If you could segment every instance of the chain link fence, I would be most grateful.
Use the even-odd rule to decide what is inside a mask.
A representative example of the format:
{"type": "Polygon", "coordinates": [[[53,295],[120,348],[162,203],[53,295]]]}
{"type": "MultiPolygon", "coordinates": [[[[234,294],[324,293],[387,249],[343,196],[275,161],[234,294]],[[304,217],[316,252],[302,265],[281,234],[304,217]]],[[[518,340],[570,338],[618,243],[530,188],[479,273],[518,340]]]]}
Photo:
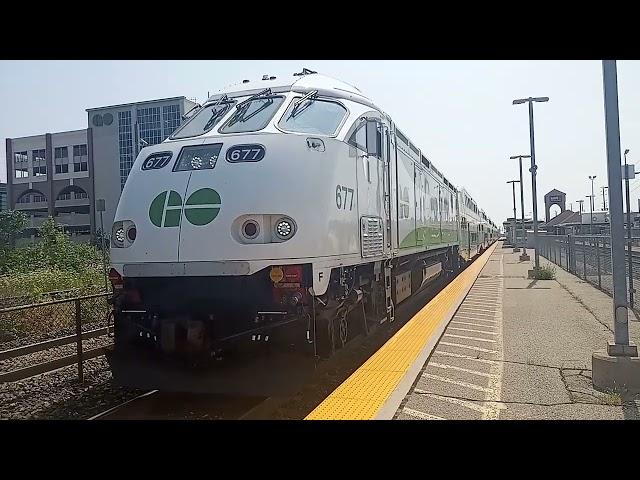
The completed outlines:
{"type": "Polygon", "coordinates": [[[0,383],[16,381],[77,363],[79,381],[83,382],[83,361],[104,354],[102,347],[83,351],[83,340],[110,334],[109,322],[112,309],[109,301],[110,293],[96,294],[29,305],[0,308],[0,383]],[[18,357],[24,357],[34,353],[49,351],[49,349],[69,345],[75,343],[75,354],[56,358],[47,356],[47,361],[3,371],[7,366],[4,361],[18,357]],[[33,341],[15,348],[3,349],[1,347],[11,341],[34,339],[43,334],[52,336],[47,340],[33,343],[33,341]],[[96,321],[101,325],[96,329],[96,321]]]}
{"type": "Polygon", "coordinates": [[[37,337],[45,334],[56,334],[57,332],[74,331],[77,326],[100,321],[106,322],[107,317],[111,310],[111,306],[108,301],[110,294],[106,293],[97,294],[58,300],[28,305],[0,308],[0,344],[27,337],[37,337]]]}
{"type": "MultiPolygon", "coordinates": [[[[539,254],[558,266],[597,287],[610,295],[613,295],[613,284],[611,258],[611,237],[606,235],[540,235],[538,239],[539,243],[539,254]]],[[[627,288],[627,297],[630,307],[634,308],[636,303],[634,286],[640,284],[640,247],[636,247],[640,238],[633,238],[631,253],[625,239],[625,249],[627,288]],[[631,262],[631,278],[629,274],[629,262],[631,262]]]]}

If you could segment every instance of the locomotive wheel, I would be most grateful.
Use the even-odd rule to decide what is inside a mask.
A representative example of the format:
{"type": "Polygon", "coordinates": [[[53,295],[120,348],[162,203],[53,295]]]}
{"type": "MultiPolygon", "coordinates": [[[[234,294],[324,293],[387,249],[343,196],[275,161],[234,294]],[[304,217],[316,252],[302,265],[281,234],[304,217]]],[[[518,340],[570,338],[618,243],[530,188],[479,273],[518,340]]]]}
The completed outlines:
{"type": "Polygon", "coordinates": [[[324,311],[317,316],[316,321],[316,347],[317,355],[323,358],[331,357],[335,353],[336,347],[336,335],[335,310],[333,309],[328,311],[324,311]]]}
{"type": "Polygon", "coordinates": [[[348,311],[344,310],[337,316],[336,321],[335,333],[341,349],[344,347],[348,341],[349,333],[349,328],[347,318],[347,312],[348,311]]]}

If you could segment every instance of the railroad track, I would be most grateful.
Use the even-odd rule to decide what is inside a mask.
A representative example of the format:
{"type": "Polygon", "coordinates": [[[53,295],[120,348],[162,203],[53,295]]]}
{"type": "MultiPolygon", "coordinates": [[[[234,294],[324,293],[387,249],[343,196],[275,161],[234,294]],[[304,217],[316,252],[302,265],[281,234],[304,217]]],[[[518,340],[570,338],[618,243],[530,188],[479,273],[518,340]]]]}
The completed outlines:
{"type": "Polygon", "coordinates": [[[278,407],[280,399],[275,399],[271,397],[242,397],[226,395],[201,395],[170,393],[151,390],[96,415],[92,416],[87,420],[176,420],[180,419],[205,420],[258,419],[268,417],[272,409],[278,407]]]}

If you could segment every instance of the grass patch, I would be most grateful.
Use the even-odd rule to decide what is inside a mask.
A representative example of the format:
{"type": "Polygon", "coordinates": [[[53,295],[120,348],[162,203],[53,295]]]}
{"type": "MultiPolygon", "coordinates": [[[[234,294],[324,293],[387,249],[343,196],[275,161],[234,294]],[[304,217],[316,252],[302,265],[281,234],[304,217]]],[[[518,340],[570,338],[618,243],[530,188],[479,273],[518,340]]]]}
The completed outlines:
{"type": "Polygon", "coordinates": [[[602,397],[602,401],[605,405],[618,406],[622,405],[622,399],[621,395],[617,392],[613,391],[609,391],[602,397]]]}
{"type": "Polygon", "coordinates": [[[549,265],[538,267],[538,268],[534,267],[534,279],[539,280],[551,280],[555,279],[556,271],[556,267],[549,265]]]}

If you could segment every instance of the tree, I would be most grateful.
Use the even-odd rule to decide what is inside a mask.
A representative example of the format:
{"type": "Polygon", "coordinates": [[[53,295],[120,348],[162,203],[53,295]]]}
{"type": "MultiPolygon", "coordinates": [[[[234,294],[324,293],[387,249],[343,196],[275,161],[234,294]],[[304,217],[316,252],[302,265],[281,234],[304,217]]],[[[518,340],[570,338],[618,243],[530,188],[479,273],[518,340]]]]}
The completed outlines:
{"type": "Polygon", "coordinates": [[[16,236],[26,228],[28,221],[27,217],[23,212],[14,210],[12,211],[0,211],[0,248],[12,247],[16,236]]]}

